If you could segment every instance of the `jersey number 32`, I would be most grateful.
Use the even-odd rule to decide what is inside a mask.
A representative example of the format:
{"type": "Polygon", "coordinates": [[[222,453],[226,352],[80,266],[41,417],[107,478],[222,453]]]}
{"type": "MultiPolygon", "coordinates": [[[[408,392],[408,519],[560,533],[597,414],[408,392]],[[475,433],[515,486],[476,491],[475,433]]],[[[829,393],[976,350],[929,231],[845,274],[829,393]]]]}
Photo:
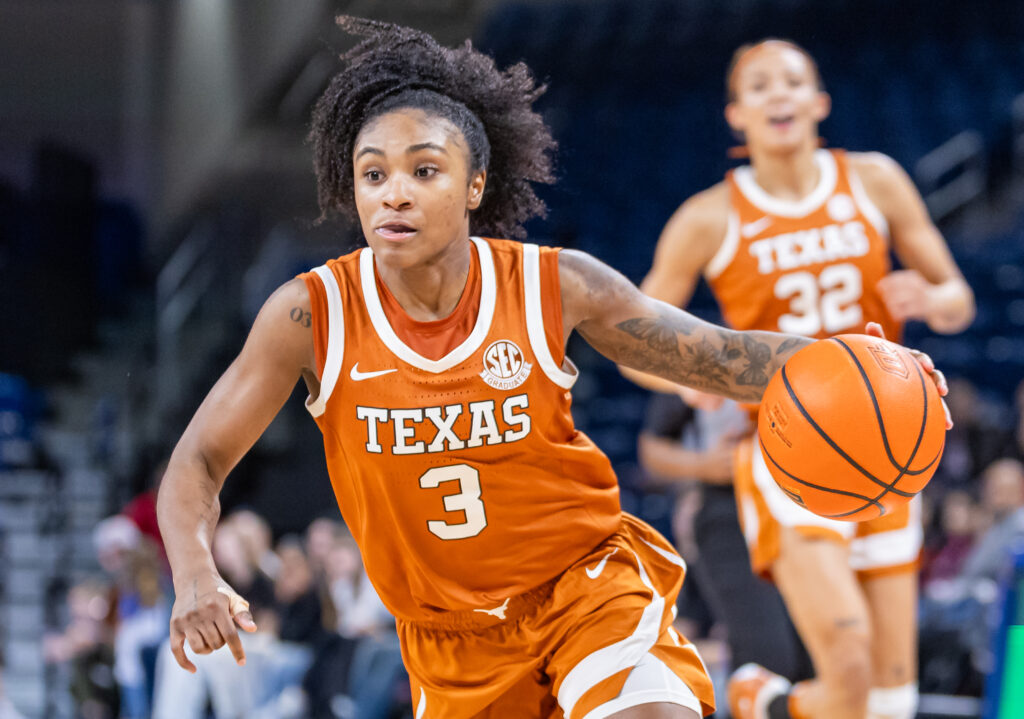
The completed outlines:
{"type": "Polygon", "coordinates": [[[862,309],[858,303],[862,295],[862,277],[859,268],[852,264],[844,263],[826,267],[817,275],[804,271],[784,275],[777,280],[774,289],[775,298],[789,301],[789,312],[779,317],[778,327],[781,332],[810,336],[816,335],[823,330],[831,335],[859,325],[863,318],[862,309]]]}

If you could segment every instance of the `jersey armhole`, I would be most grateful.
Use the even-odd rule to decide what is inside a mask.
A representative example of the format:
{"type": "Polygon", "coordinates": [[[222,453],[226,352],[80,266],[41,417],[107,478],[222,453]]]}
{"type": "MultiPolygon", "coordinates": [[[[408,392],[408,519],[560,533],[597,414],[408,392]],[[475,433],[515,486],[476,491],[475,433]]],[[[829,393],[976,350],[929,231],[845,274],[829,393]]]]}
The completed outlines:
{"type": "Polygon", "coordinates": [[[316,376],[319,381],[323,374],[323,370],[325,365],[328,342],[328,302],[324,285],[317,274],[312,270],[298,275],[304,282],[310,297],[311,320],[313,332],[315,368],[316,376]]]}
{"type": "Polygon", "coordinates": [[[564,356],[560,284],[558,270],[558,249],[541,248],[537,245],[523,243],[522,248],[526,322],[529,341],[543,372],[557,385],[567,389],[572,387],[578,375],[577,368],[564,356]]]}
{"type": "Polygon", "coordinates": [[[558,266],[558,248],[540,247],[540,260],[541,304],[545,333],[549,350],[555,362],[561,367],[565,359],[564,334],[561,300],[560,281],[558,266]]]}
{"type": "Polygon", "coordinates": [[[344,318],[340,290],[334,272],[325,264],[301,276],[309,289],[314,339],[314,350],[321,390],[316,397],[308,396],[304,405],[314,418],[321,417],[339,377],[344,351],[344,318]]]}
{"type": "Polygon", "coordinates": [[[739,218],[735,208],[730,208],[727,221],[726,233],[719,248],[705,266],[704,275],[707,280],[712,280],[718,277],[731,263],[738,249],[740,236],[739,218]]]}
{"type": "Polygon", "coordinates": [[[884,215],[870,198],[860,179],[859,174],[847,155],[844,160],[851,192],[855,203],[860,211],[878,232],[891,244],[891,240],[888,223],[884,215]]]}

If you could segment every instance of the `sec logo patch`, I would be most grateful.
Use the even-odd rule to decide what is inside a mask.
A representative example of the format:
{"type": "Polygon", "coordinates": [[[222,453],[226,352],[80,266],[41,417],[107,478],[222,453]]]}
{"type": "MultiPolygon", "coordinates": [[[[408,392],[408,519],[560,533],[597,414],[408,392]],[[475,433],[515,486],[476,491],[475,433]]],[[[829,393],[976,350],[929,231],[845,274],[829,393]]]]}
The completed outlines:
{"type": "Polygon", "coordinates": [[[526,362],[522,351],[517,344],[509,340],[499,340],[492,343],[485,351],[483,355],[483,370],[479,375],[488,385],[497,389],[507,390],[517,387],[523,383],[530,373],[532,365],[526,362]]]}

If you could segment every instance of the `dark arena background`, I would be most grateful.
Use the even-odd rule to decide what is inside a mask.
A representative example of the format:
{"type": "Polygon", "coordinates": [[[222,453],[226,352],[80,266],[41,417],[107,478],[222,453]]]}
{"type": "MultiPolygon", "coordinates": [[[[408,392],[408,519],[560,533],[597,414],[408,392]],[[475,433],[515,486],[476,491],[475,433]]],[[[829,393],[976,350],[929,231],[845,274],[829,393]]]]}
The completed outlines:
{"type": "MultiPolygon", "coordinates": [[[[928,352],[950,378],[954,427],[938,475],[927,489],[919,638],[921,717],[1024,717],[1024,639],[1018,594],[1024,586],[1012,552],[1024,549],[1024,169],[1024,7],[1015,0],[341,0],[0,0],[0,633],[2,718],[153,717],[162,678],[157,659],[172,601],[152,503],[163,464],[202,397],[237,352],[262,302],[282,282],[358,245],[358,227],[319,223],[308,131],[311,108],[351,41],[334,26],[340,12],[410,24],[451,45],[468,38],[504,66],[523,59],[549,88],[538,104],[558,141],[556,186],[541,189],[550,213],[528,225],[531,241],[586,250],[639,282],[647,271],[661,227],[684,199],[717,181],[733,165],[725,153],[735,142],[723,118],[725,69],[736,46],[768,36],[792,38],[815,56],[834,106],[821,131],[830,146],[886,152],[911,175],[977,297],[977,318],[961,335],[939,336],[912,322],[905,343],[928,352]],[[963,558],[1009,515],[1020,518],[998,573],[978,580],[961,577],[963,558]]],[[[370,688],[382,698],[376,717],[413,717],[388,622],[347,633],[336,599],[360,564],[334,505],[317,428],[303,410],[304,391],[298,389],[282,413],[226,482],[221,513],[236,523],[217,560],[243,573],[256,567],[269,585],[268,643],[290,632],[288,651],[270,652],[257,717],[356,717],[356,690],[370,688]],[[344,670],[352,680],[318,703],[313,694],[344,670]]],[[[676,493],[655,489],[637,462],[637,439],[649,397],[575,336],[568,352],[583,373],[574,390],[574,421],[609,455],[621,479],[623,506],[671,536],[676,493]]],[[[680,619],[708,662],[725,716],[724,689],[730,666],[722,635],[691,577],[680,603],[680,619]]],[[[178,695],[177,717],[239,717],[213,687],[203,696],[178,695]]],[[[688,309],[717,321],[711,294],[703,286],[688,309]]],[[[675,541],[688,561],[686,530],[678,521],[675,541]]]]}

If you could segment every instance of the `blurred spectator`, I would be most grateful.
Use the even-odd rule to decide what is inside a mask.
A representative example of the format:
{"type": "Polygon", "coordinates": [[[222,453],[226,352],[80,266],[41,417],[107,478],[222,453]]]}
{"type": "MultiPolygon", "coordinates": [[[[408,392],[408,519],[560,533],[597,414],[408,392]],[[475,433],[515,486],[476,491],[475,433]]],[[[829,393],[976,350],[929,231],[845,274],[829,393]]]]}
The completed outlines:
{"type": "Polygon", "coordinates": [[[307,529],[305,539],[307,555],[312,569],[319,582],[324,577],[325,571],[325,566],[329,554],[333,548],[338,537],[344,533],[344,527],[341,523],[331,519],[322,517],[312,521],[307,529]]]}
{"type": "Polygon", "coordinates": [[[235,510],[229,517],[242,542],[250,562],[269,578],[273,580],[277,575],[279,568],[280,560],[273,550],[272,533],[268,522],[258,514],[248,509],[235,510]]]}
{"type": "Polygon", "coordinates": [[[985,467],[999,457],[1005,455],[1010,439],[1005,424],[1005,410],[993,405],[982,398],[973,383],[961,377],[949,379],[949,393],[946,399],[955,426],[946,434],[945,450],[934,479],[935,487],[943,489],[967,489],[973,478],[979,476],[985,467]]]}
{"type": "Polygon", "coordinates": [[[943,499],[939,512],[937,537],[925,551],[922,558],[921,583],[925,587],[932,582],[952,579],[959,574],[966,558],[974,544],[978,522],[977,509],[970,495],[965,491],[955,490],[947,493],[943,499]]]}
{"type": "Polygon", "coordinates": [[[997,580],[1009,562],[1012,552],[1024,542],[1024,466],[1018,459],[1004,458],[996,461],[987,467],[983,475],[982,502],[991,518],[991,525],[980,539],[964,563],[962,579],[970,585],[982,579],[997,580]]]}
{"type": "Polygon", "coordinates": [[[324,629],[321,621],[322,609],[311,564],[304,551],[303,544],[297,537],[287,536],[278,543],[277,550],[280,566],[274,587],[274,594],[280,619],[279,636],[282,641],[312,644],[322,637],[324,629]]]}
{"type": "Polygon", "coordinates": [[[166,461],[162,461],[156,468],[150,476],[149,486],[126,504],[121,513],[132,521],[143,535],[149,538],[159,550],[161,557],[165,558],[162,538],[157,524],[156,503],[160,482],[167,465],[166,461]]]}
{"type": "Polygon", "coordinates": [[[141,541],[141,534],[137,526],[127,517],[120,515],[115,515],[99,522],[93,530],[93,542],[101,568],[112,578],[119,578],[123,576],[128,563],[128,557],[141,541]]]}
{"type": "Polygon", "coordinates": [[[274,590],[272,581],[257,564],[236,515],[233,514],[222,520],[215,531],[212,549],[215,562],[223,577],[236,591],[248,601],[254,618],[274,606],[274,590]]]}
{"type": "Polygon", "coordinates": [[[96,579],[76,584],[68,593],[69,621],[63,632],[46,636],[43,643],[44,657],[48,663],[70,663],[70,692],[79,718],[86,719],[116,719],[120,713],[120,694],[114,677],[113,618],[112,587],[96,579]]]}
{"type": "Polygon", "coordinates": [[[167,636],[170,607],[162,585],[165,565],[158,549],[149,539],[142,539],[137,547],[128,554],[124,578],[118,583],[117,620],[114,641],[114,676],[121,688],[122,702],[121,716],[128,719],[148,719],[150,711],[157,648],[167,636]]]}
{"type": "Polygon", "coordinates": [[[354,540],[342,524],[326,520],[317,531],[323,536],[330,534],[333,542],[322,561],[337,633],[326,642],[318,653],[304,683],[311,702],[311,714],[314,719],[354,718],[359,719],[387,719],[396,708],[396,692],[408,692],[394,621],[370,583],[354,540]]]}

